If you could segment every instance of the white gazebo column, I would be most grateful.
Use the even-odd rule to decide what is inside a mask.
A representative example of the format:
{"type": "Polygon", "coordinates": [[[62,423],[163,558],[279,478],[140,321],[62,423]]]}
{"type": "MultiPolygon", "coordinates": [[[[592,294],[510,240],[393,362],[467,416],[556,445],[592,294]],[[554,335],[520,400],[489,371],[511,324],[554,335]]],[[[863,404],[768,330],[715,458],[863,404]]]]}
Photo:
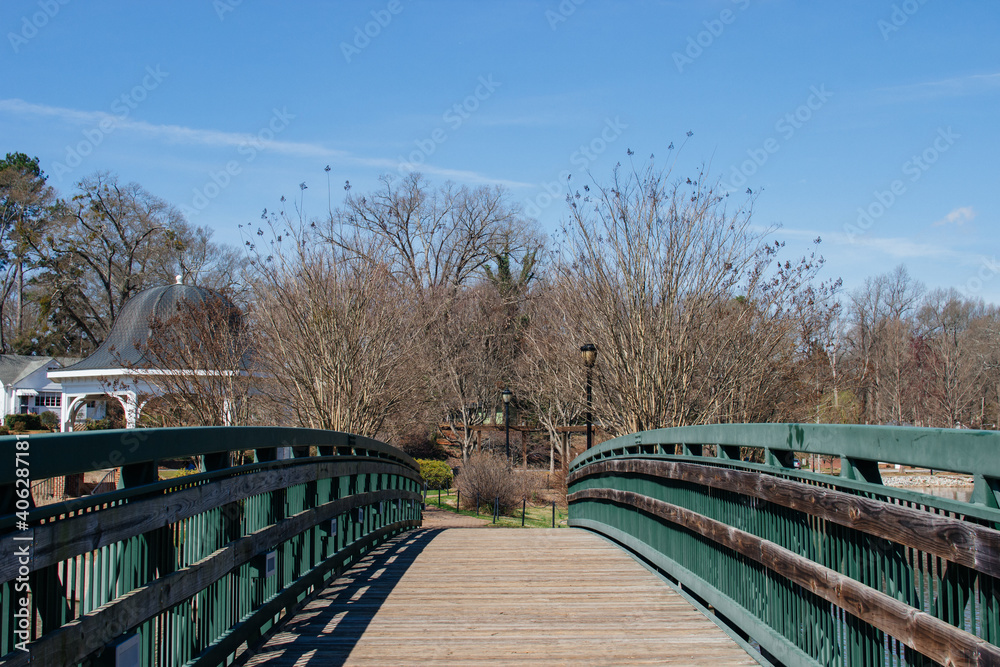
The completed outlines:
{"type": "Polygon", "coordinates": [[[63,415],[61,421],[60,428],[61,432],[67,432],[72,431],[76,416],[80,408],[86,404],[87,395],[78,395],[71,398],[69,403],[67,403],[67,395],[63,392],[62,399],[62,405],[63,415]]]}
{"type": "Polygon", "coordinates": [[[116,393],[115,397],[122,405],[125,414],[127,430],[136,428],[140,409],[136,392],[132,391],[127,391],[120,393],[116,393]]]}

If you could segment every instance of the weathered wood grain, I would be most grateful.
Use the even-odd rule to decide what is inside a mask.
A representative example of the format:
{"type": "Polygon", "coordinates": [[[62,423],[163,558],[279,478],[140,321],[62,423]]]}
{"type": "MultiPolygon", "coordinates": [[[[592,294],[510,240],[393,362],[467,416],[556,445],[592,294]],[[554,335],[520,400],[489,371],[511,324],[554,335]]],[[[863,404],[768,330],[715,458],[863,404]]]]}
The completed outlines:
{"type": "MultiPolygon", "coordinates": [[[[391,462],[373,461],[333,461],[275,468],[237,476],[155,497],[131,502],[33,527],[30,533],[32,539],[32,570],[38,570],[73,557],[168,525],[224,504],[239,501],[252,496],[295,485],[333,477],[375,473],[400,474],[420,483],[420,476],[408,468],[391,462]]],[[[16,577],[18,564],[14,554],[20,545],[14,538],[26,536],[24,531],[0,537],[0,584],[16,577]]]]}
{"type": "Polygon", "coordinates": [[[995,577],[1000,577],[1000,531],[957,519],[890,503],[885,503],[826,488],[762,474],[688,463],[637,459],[603,461],[571,474],[570,483],[585,476],[612,473],[648,475],[727,490],[764,500],[799,511],[903,545],[909,546],[995,577]]]}
{"type": "Polygon", "coordinates": [[[630,506],[684,527],[756,561],[896,638],[908,646],[942,664],[951,666],[1000,665],[1000,648],[844,575],[816,563],[774,543],[682,507],[635,493],[614,489],[601,488],[581,490],[570,495],[570,503],[590,499],[607,501],[630,506]]]}
{"type": "MultiPolygon", "coordinates": [[[[105,645],[125,629],[134,627],[199,592],[251,558],[319,523],[358,506],[391,499],[402,493],[415,500],[420,494],[395,490],[384,490],[350,496],[300,513],[230,543],[199,562],[136,589],[88,614],[74,620],[29,645],[31,661],[47,665],[74,665],[105,645]]],[[[415,525],[416,521],[400,521],[363,538],[361,543],[400,528],[415,525]]],[[[328,560],[338,560],[337,555],[328,560]]]]}
{"type": "Polygon", "coordinates": [[[458,529],[424,530],[399,536],[368,556],[311,602],[248,660],[248,665],[274,667],[309,665],[638,665],[753,665],[758,664],[714,623],[620,549],[589,532],[578,530],[458,529]]]}

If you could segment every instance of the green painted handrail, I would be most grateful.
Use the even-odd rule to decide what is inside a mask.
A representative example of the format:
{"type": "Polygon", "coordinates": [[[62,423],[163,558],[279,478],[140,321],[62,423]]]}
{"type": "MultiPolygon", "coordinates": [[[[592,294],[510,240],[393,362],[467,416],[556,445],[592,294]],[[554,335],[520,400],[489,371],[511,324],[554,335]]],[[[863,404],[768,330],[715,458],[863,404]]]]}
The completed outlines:
{"type": "Polygon", "coordinates": [[[970,665],[1000,664],[1000,511],[996,506],[996,480],[1000,475],[1000,434],[993,432],[885,427],[763,424],[698,426],[650,431],[614,438],[575,458],[568,481],[571,525],[602,533],[660,570],[675,585],[715,612],[721,623],[760,644],[764,659],[790,665],[923,665],[929,659],[941,664],[970,665]],[[881,485],[879,462],[966,473],[976,480],[975,504],[955,501],[881,485]],[[795,468],[792,452],[840,457],[841,477],[802,471],[795,468]]]}
{"type": "Polygon", "coordinates": [[[420,468],[410,456],[384,443],[352,434],[293,428],[215,427],[183,429],[146,429],[0,438],[0,452],[13,463],[0,469],[0,533],[0,665],[48,665],[105,664],[117,641],[139,642],[143,665],[229,665],[246,642],[250,646],[302,601],[387,538],[421,525],[420,468]],[[121,466],[124,489],[35,508],[23,495],[31,480],[121,466]],[[158,481],[156,461],[202,455],[205,472],[158,481]],[[255,464],[232,467],[227,452],[254,450],[255,464]],[[293,458],[277,461],[278,447],[291,447],[293,458]]]}
{"type": "MultiPolygon", "coordinates": [[[[30,435],[19,437],[31,443],[30,454],[32,479],[41,479],[166,459],[173,459],[232,451],[311,446],[341,448],[358,448],[420,469],[410,456],[389,445],[367,437],[342,432],[288,427],[205,427],[189,428],[128,429],[30,435]]],[[[0,455],[6,458],[0,466],[0,486],[14,482],[16,471],[9,463],[17,436],[0,436],[0,455]]]]}
{"type": "Polygon", "coordinates": [[[1000,507],[1000,431],[989,431],[885,426],[794,424],[723,424],[657,429],[611,439],[579,455],[570,465],[572,470],[604,458],[632,453],[674,453],[673,448],[680,447],[688,455],[701,456],[700,447],[715,446],[716,458],[740,460],[739,447],[760,451],[766,464],[792,469],[792,452],[839,457],[842,478],[880,484],[877,463],[885,463],[966,474],[974,477],[975,487],[972,501],[991,508],[1000,507]]]}
{"type": "Polygon", "coordinates": [[[685,445],[712,444],[796,452],[882,462],[1000,478],[1000,431],[995,431],[856,425],[790,424],[724,424],[657,429],[623,436],[606,441],[577,457],[572,463],[574,467],[604,456],[611,452],[638,445],[670,444],[685,445]]]}

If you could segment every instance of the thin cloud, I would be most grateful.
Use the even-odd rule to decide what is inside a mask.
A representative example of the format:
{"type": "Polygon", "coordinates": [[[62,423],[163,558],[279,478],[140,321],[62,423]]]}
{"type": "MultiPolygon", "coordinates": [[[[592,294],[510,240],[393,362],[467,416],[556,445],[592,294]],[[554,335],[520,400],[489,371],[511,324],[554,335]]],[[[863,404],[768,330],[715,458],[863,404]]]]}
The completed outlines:
{"type": "Polygon", "coordinates": [[[883,88],[879,91],[898,101],[971,95],[1000,89],[1000,72],[996,73],[976,74],[939,80],[920,82],[898,86],[883,88]]]}
{"type": "MultiPolygon", "coordinates": [[[[25,116],[54,118],[68,124],[91,126],[112,123],[116,131],[131,131],[153,139],[171,143],[211,147],[234,148],[250,144],[257,148],[281,154],[299,157],[319,158],[349,164],[388,170],[396,172],[399,166],[397,161],[384,158],[372,158],[357,156],[345,151],[332,149],[315,143],[285,141],[261,138],[260,133],[242,133],[200,129],[168,124],[154,124],[100,111],[85,111],[30,103],[20,99],[0,99],[0,111],[25,116]]],[[[532,184],[494,178],[471,171],[443,168],[423,163],[417,170],[423,173],[475,184],[497,184],[512,188],[532,187],[532,184]]],[[[261,132],[267,129],[266,125],[261,128],[261,132]]]]}
{"type": "Polygon", "coordinates": [[[931,224],[935,227],[950,225],[962,226],[963,224],[972,220],[976,217],[976,213],[972,207],[959,207],[950,212],[943,218],[931,224]]]}

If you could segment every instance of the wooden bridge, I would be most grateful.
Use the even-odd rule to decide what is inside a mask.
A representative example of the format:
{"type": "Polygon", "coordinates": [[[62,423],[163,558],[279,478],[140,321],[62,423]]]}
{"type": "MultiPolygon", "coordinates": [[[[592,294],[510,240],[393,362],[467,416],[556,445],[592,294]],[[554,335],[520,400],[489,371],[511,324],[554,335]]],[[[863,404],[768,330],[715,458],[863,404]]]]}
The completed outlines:
{"type": "Polygon", "coordinates": [[[2,438],[0,446],[0,665],[128,665],[529,664],[1000,665],[1000,433],[923,429],[772,424],[695,427],[649,431],[609,441],[580,455],[570,470],[570,530],[422,529],[419,468],[408,456],[382,443],[349,434],[278,428],[161,429],[2,438]],[[965,473],[976,479],[972,502],[947,500],[881,485],[880,462],[965,473]],[[120,466],[123,489],[35,508],[31,481],[120,466]],[[159,482],[157,461],[203,455],[204,472],[159,482]],[[839,462],[839,477],[795,468],[794,452],[832,456],[839,462]],[[254,450],[254,464],[232,466],[232,452],[254,450]]]}

